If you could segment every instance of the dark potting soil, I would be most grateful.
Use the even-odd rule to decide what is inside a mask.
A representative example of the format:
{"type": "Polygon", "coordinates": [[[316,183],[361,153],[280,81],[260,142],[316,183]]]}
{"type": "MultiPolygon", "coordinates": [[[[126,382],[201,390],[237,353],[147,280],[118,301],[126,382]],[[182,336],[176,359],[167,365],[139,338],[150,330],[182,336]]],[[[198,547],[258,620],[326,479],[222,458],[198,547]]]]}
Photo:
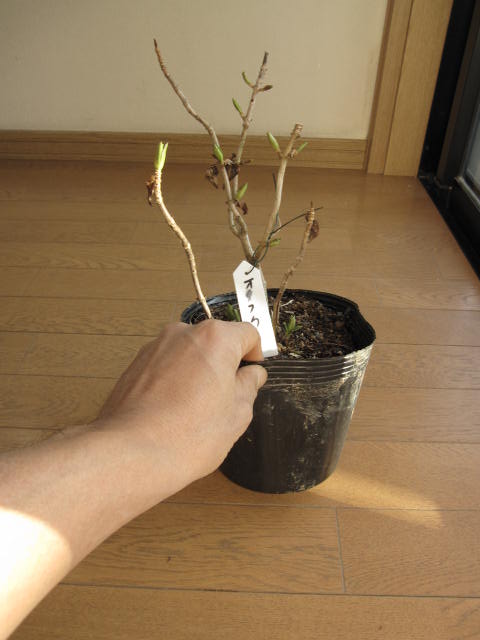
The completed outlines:
{"type": "MultiPolygon", "coordinates": [[[[352,330],[352,313],[351,309],[339,310],[326,306],[320,302],[297,293],[293,299],[286,290],[280,309],[279,324],[280,328],[277,332],[277,344],[279,348],[279,355],[270,359],[316,359],[346,355],[356,350],[352,330]],[[296,327],[294,331],[288,334],[286,328],[293,315],[296,327]]],[[[228,320],[227,303],[213,307],[212,311],[215,319],[228,320]]],[[[270,309],[273,307],[274,298],[269,296],[270,309]]],[[[195,321],[199,321],[205,318],[197,317],[195,321]]]]}

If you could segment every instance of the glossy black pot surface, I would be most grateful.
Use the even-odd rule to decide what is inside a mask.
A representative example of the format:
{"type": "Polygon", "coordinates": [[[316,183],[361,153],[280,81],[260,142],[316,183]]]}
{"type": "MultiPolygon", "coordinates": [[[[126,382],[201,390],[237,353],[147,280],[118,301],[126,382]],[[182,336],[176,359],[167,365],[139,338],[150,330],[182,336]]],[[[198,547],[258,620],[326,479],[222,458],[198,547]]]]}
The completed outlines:
{"type": "MultiPolygon", "coordinates": [[[[347,355],[314,360],[270,359],[261,363],[268,371],[268,381],[260,391],[254,405],[254,417],[247,430],[234,446],[221,466],[222,472],[235,483],[252,490],[269,493],[282,493],[306,490],[325,480],[335,469],[343,446],[375,337],[375,330],[362,316],[357,305],[349,300],[332,294],[305,290],[288,290],[287,295],[292,298],[298,293],[312,298],[336,310],[351,310],[351,329],[356,350],[347,355]]],[[[181,318],[185,323],[195,323],[204,314],[200,303],[194,303],[183,312],[181,318]]],[[[236,302],[235,293],[228,293],[209,298],[208,303],[213,310],[219,304],[236,302]]],[[[276,289],[269,289],[269,294],[276,295],[276,289]]]]}

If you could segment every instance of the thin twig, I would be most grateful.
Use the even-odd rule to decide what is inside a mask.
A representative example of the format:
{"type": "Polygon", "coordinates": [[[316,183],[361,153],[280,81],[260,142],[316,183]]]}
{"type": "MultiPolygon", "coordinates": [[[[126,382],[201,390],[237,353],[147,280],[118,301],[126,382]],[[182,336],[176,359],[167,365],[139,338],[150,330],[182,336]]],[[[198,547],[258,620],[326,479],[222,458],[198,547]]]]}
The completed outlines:
{"type": "Polygon", "coordinates": [[[156,53],[162,72],[183,104],[186,110],[205,128],[211,137],[214,144],[219,145],[218,139],[212,126],[194,110],[180,88],[169,74],[160,51],[158,47],[156,39],[154,39],[154,45],[156,53]]]}
{"type": "MultiPolygon", "coordinates": [[[[264,76],[267,70],[268,52],[265,52],[257,77],[256,81],[252,88],[252,92],[246,114],[242,116],[243,124],[240,139],[235,161],[240,165],[247,136],[247,131],[250,125],[252,118],[252,114],[256,98],[259,92],[261,92],[260,83],[264,76]]],[[[238,189],[238,173],[233,180],[233,190],[235,194],[238,189]]]]}
{"type": "Polygon", "coordinates": [[[156,170],[154,174],[154,187],[155,199],[165,218],[167,223],[179,238],[187,255],[189,261],[192,278],[197,296],[208,318],[212,319],[212,314],[207,303],[199,282],[195,258],[190,243],[181,229],[169,211],[164,203],[161,188],[161,170],[156,170]]]}
{"type": "Polygon", "coordinates": [[[315,216],[315,210],[312,203],[311,207],[307,215],[307,222],[300,246],[299,252],[294,261],[284,275],[273,306],[272,320],[274,331],[276,331],[278,326],[280,304],[289,279],[302,261],[306,250],[306,246],[310,236],[310,233],[315,216]]]}
{"type": "MultiPolygon", "coordinates": [[[[293,222],[303,217],[305,218],[309,212],[311,210],[309,209],[305,211],[304,211],[300,214],[287,221],[287,222],[276,228],[271,232],[269,240],[281,230],[293,222]]],[[[314,208],[314,212],[320,211],[319,210],[323,209],[323,206],[322,206],[314,208]]]]}
{"type": "Polygon", "coordinates": [[[274,228],[280,208],[282,196],[284,177],[288,161],[292,156],[293,146],[300,135],[303,128],[303,124],[297,123],[293,129],[284,152],[279,152],[281,160],[276,179],[276,188],[274,205],[267,222],[262,239],[259,244],[264,247],[268,240],[269,235],[274,228]]]}
{"type": "MultiPolygon", "coordinates": [[[[309,209],[292,218],[285,223],[273,229],[268,236],[267,243],[264,247],[260,244],[256,248],[254,256],[255,260],[255,264],[258,265],[263,261],[267,253],[271,243],[271,240],[279,231],[295,221],[301,218],[305,218],[307,216],[309,209]],[[264,253],[259,257],[257,256],[257,252],[263,248],[264,253]]],[[[314,209],[316,213],[324,207],[318,207],[314,209]]]]}
{"type": "MultiPolygon", "coordinates": [[[[221,172],[226,193],[230,227],[234,235],[238,237],[241,243],[246,259],[251,263],[254,253],[248,234],[248,229],[243,217],[236,204],[225,165],[221,162],[221,172]]],[[[186,97],[180,88],[168,72],[155,38],[154,43],[155,50],[159,64],[164,75],[181,101],[188,113],[200,123],[206,130],[210,136],[213,145],[220,147],[217,135],[213,127],[201,116],[196,111],[191,105],[186,97]]]]}

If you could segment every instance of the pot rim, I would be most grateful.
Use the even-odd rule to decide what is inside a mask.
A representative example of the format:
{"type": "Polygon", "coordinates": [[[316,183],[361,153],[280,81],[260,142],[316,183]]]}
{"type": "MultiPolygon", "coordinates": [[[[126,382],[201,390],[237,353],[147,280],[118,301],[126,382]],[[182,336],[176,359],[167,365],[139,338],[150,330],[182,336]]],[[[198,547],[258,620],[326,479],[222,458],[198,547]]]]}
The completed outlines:
{"type": "MultiPolygon", "coordinates": [[[[266,367],[281,368],[288,364],[296,368],[300,365],[317,368],[319,366],[332,365],[356,361],[356,365],[360,364],[359,360],[368,359],[371,349],[376,338],[376,334],[374,329],[361,313],[357,303],[349,299],[332,293],[306,289],[286,289],[284,296],[293,295],[299,293],[314,298],[324,297],[336,307],[344,308],[349,307],[356,313],[358,323],[361,327],[365,344],[345,355],[313,359],[301,358],[296,359],[288,358],[282,356],[260,361],[266,367]]],[[[203,312],[200,301],[195,301],[182,311],[181,321],[187,324],[191,324],[191,319],[196,312],[203,312]]],[[[229,292],[207,297],[207,303],[212,306],[238,299],[235,292],[229,292]]],[[[278,288],[267,288],[268,293],[274,295],[278,292],[278,288]]]]}

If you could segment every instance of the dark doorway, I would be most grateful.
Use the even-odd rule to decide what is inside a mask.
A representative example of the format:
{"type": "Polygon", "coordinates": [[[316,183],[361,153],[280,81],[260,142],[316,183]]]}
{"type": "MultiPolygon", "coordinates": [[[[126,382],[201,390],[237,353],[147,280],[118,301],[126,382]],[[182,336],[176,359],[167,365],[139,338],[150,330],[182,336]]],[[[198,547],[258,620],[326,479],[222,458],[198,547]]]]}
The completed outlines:
{"type": "Polygon", "coordinates": [[[480,0],[454,0],[448,29],[420,165],[419,177],[449,226],[476,272],[480,277],[480,0]]]}

